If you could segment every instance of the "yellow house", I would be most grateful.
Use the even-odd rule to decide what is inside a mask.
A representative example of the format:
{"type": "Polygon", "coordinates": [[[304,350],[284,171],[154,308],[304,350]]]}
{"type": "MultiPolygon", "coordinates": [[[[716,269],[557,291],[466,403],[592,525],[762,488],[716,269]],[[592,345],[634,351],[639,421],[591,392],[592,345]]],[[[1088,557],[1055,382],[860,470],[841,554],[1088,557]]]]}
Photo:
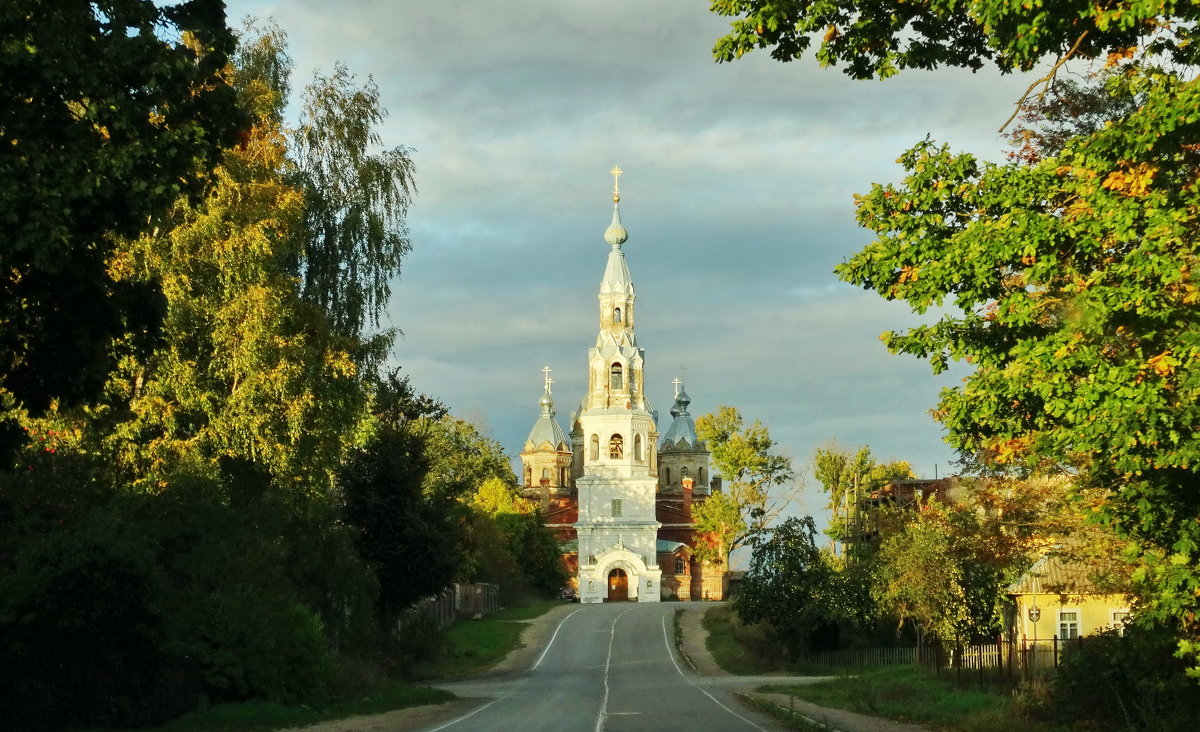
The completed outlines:
{"type": "Polygon", "coordinates": [[[1066,641],[1110,628],[1121,628],[1130,615],[1128,596],[1121,594],[1108,594],[1097,588],[1087,567],[1080,562],[1048,553],[1040,559],[1007,590],[1015,602],[1015,616],[1011,625],[1013,641],[1039,644],[1054,640],[1066,641]]]}

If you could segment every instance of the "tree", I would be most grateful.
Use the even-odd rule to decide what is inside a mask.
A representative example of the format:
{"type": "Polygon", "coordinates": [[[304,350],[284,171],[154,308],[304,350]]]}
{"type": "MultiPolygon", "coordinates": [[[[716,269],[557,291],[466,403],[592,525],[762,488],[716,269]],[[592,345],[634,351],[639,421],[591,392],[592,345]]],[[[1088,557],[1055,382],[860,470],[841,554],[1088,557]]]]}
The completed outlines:
{"type": "Polygon", "coordinates": [[[900,185],[878,185],[857,200],[859,222],[879,238],[835,271],[846,281],[907,302],[918,314],[944,304],[949,312],[935,323],[884,336],[889,349],[928,358],[937,372],[952,358],[973,363],[976,370],[957,388],[944,390],[936,413],[957,449],[998,465],[1021,465],[1027,472],[1069,472],[1082,490],[1097,490],[1094,514],[1139,545],[1142,617],[1174,625],[1183,653],[1200,654],[1200,508],[1194,491],[1200,477],[1200,338],[1196,315],[1200,292],[1197,212],[1200,208],[1200,78],[1154,68],[1151,63],[1197,64],[1200,45],[1194,43],[1200,7],[1193,3],[1116,2],[1045,9],[994,0],[978,3],[878,5],[861,12],[848,2],[779,4],[752,0],[716,4],[717,11],[746,15],[716,50],[724,59],[755,47],[774,45],[777,58],[793,58],[811,43],[808,35],[827,27],[818,56],[825,64],[846,61],[853,76],[885,76],[907,66],[996,64],[1002,70],[1030,68],[1048,54],[1059,60],[1037,83],[1048,83],[1070,57],[1109,55],[1109,61],[1134,60],[1122,87],[1137,96],[1136,109],[1119,111],[1100,128],[1073,131],[1031,160],[993,166],[927,139],[900,156],[907,176],[900,185]]]}
{"type": "Polygon", "coordinates": [[[789,459],[772,451],[773,443],[766,427],[757,421],[743,429],[743,416],[733,407],[721,406],[716,413],[701,416],[696,422],[697,437],[709,447],[715,468],[726,481],[725,492],[711,494],[693,511],[697,532],[711,536],[712,543],[697,543],[697,553],[702,559],[727,564],[730,553],[747,543],[777,517],[786,506],[795,488],[790,486],[796,476],[789,459]],[[790,487],[781,492],[771,490],[790,487]]]}
{"type": "Polygon", "coordinates": [[[838,611],[841,604],[835,600],[837,575],[829,559],[815,544],[816,530],[811,516],[800,518],[791,517],[768,532],[757,534],[752,540],[753,552],[749,569],[732,601],[732,608],[744,623],[766,623],[773,639],[785,648],[788,656],[792,658],[819,645],[836,646],[838,611]]]}
{"type": "Polygon", "coordinates": [[[817,449],[814,455],[814,475],[829,496],[830,523],[825,533],[837,542],[858,542],[861,531],[861,516],[859,512],[864,498],[893,480],[914,477],[910,464],[904,461],[894,461],[890,463],[878,463],[871,454],[869,446],[862,446],[854,455],[836,446],[817,449]]]}
{"type": "MultiPolygon", "coordinates": [[[[340,63],[328,77],[317,73],[305,92],[302,116],[296,136],[296,161],[305,192],[308,235],[296,261],[303,297],[324,310],[338,333],[358,338],[368,326],[379,326],[379,315],[390,294],[390,280],[399,274],[401,261],[411,248],[406,220],[407,210],[416,191],[409,149],[401,147],[372,152],[382,143],[377,128],[387,114],[379,105],[379,91],[371,78],[363,87],[355,87],[354,76],[340,63]]],[[[378,359],[379,349],[367,355],[378,359]]]]}
{"type": "Polygon", "coordinates": [[[734,18],[731,32],[717,41],[712,53],[720,61],[730,61],[756,49],[771,48],[771,56],[780,62],[801,58],[819,35],[816,57],[823,66],[846,64],[846,73],[857,79],[886,78],[906,68],[934,69],[945,65],[978,69],[990,62],[1003,71],[1030,70],[1046,56],[1094,58],[1109,51],[1146,45],[1178,63],[1196,63],[1200,58],[1195,42],[1200,11],[1193,2],[1122,0],[1105,4],[1074,3],[1055,7],[1032,6],[1000,0],[950,0],[946,2],[869,3],[838,0],[712,0],[712,12],[734,18]]]}
{"type": "MultiPolygon", "coordinates": [[[[192,0],[161,9],[148,0],[82,2],[34,1],[4,3],[0,15],[0,171],[0,221],[6,236],[0,255],[0,388],[18,405],[39,414],[55,399],[66,406],[96,398],[113,363],[109,345],[114,338],[129,331],[143,349],[151,344],[162,310],[154,282],[115,282],[105,271],[116,239],[155,228],[180,195],[199,196],[235,131],[247,123],[223,74],[233,43],[220,1],[192,0]]],[[[0,454],[13,445],[13,422],[5,421],[0,432],[0,454]]]]}

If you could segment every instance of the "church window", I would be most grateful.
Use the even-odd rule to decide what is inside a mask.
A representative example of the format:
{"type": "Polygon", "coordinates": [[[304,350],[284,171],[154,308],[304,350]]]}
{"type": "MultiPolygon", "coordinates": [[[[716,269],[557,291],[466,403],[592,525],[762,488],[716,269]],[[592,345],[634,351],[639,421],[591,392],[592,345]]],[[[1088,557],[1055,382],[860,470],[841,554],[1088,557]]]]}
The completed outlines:
{"type": "Polygon", "coordinates": [[[664,468],[664,483],[669,486],[671,483],[671,472],[670,468],[664,468]]]}
{"type": "Polygon", "coordinates": [[[590,448],[589,459],[593,461],[599,460],[599,440],[598,435],[592,434],[590,441],[590,448]]]}
{"type": "Polygon", "coordinates": [[[613,434],[610,440],[609,449],[610,459],[619,459],[623,458],[623,437],[619,434],[613,434]]]}
{"type": "Polygon", "coordinates": [[[643,461],[643,453],[642,438],[640,434],[635,436],[634,449],[634,459],[638,461],[643,461]]]}
{"type": "Polygon", "coordinates": [[[613,363],[610,372],[610,389],[614,390],[618,390],[622,389],[624,384],[623,379],[623,371],[621,365],[618,363],[613,363]]]}
{"type": "Polygon", "coordinates": [[[622,314],[621,309],[618,307],[614,308],[613,319],[614,323],[622,323],[622,314]]]}
{"type": "Polygon", "coordinates": [[[543,480],[548,480],[550,476],[549,469],[547,468],[543,468],[541,476],[543,480]]]}
{"type": "Polygon", "coordinates": [[[704,486],[706,479],[706,470],[702,466],[699,470],[699,483],[704,486]]]}
{"type": "Polygon", "coordinates": [[[525,467],[525,484],[528,486],[532,484],[532,467],[525,467]]]}
{"type": "Polygon", "coordinates": [[[677,575],[682,575],[686,574],[686,565],[685,561],[682,556],[677,556],[674,561],[674,573],[677,575]]]}
{"type": "Polygon", "coordinates": [[[560,467],[559,472],[559,486],[566,486],[567,482],[566,471],[566,467],[560,467]]]}
{"type": "Polygon", "coordinates": [[[611,499],[611,509],[613,517],[622,517],[622,503],[621,499],[611,499]]]}
{"type": "Polygon", "coordinates": [[[681,479],[687,478],[689,474],[688,468],[685,466],[681,468],[680,473],[681,479]]]}

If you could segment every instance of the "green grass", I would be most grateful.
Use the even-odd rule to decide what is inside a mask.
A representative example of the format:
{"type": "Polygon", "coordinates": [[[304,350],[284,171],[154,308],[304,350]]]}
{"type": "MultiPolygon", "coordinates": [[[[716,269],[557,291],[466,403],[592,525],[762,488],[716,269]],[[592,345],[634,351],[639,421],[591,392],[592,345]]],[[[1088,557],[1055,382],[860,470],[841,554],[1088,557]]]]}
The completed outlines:
{"type": "Polygon", "coordinates": [[[755,675],[792,670],[778,654],[771,652],[771,645],[761,627],[743,625],[728,606],[716,606],[705,612],[702,622],[708,633],[706,646],[718,665],[727,672],[736,675],[755,675]]]}
{"type": "Polygon", "coordinates": [[[436,660],[419,665],[415,672],[416,677],[423,679],[450,679],[468,676],[487,670],[501,661],[512,651],[520,646],[520,636],[526,625],[523,621],[539,617],[554,608],[565,604],[560,600],[537,600],[526,604],[501,610],[482,619],[459,621],[445,631],[443,652],[436,660]]]}
{"type": "Polygon", "coordinates": [[[330,704],[317,709],[304,706],[287,706],[271,702],[255,701],[216,705],[188,713],[159,728],[168,732],[179,732],[229,730],[263,730],[306,725],[324,721],[366,714],[375,714],[415,706],[444,703],[456,697],[447,691],[389,681],[372,693],[361,698],[330,704]]]}
{"type": "Polygon", "coordinates": [[[1015,707],[1012,694],[961,687],[948,677],[938,677],[920,669],[897,666],[857,671],[856,676],[847,676],[831,681],[808,685],[759,687],[758,692],[785,693],[821,706],[843,709],[902,721],[926,724],[942,730],[962,730],[966,732],[1011,732],[1017,719],[1024,732],[1049,732],[1057,729],[1026,718],[1015,707]]]}

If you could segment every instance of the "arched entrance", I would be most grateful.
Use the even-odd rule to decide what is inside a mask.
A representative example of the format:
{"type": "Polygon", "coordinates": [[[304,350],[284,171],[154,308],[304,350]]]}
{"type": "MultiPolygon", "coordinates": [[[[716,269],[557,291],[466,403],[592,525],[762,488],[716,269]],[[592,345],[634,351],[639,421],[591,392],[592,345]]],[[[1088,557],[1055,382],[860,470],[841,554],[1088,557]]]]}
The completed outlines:
{"type": "Polygon", "coordinates": [[[626,573],[623,569],[617,568],[611,571],[608,576],[608,602],[623,602],[628,600],[628,578],[626,573]]]}

